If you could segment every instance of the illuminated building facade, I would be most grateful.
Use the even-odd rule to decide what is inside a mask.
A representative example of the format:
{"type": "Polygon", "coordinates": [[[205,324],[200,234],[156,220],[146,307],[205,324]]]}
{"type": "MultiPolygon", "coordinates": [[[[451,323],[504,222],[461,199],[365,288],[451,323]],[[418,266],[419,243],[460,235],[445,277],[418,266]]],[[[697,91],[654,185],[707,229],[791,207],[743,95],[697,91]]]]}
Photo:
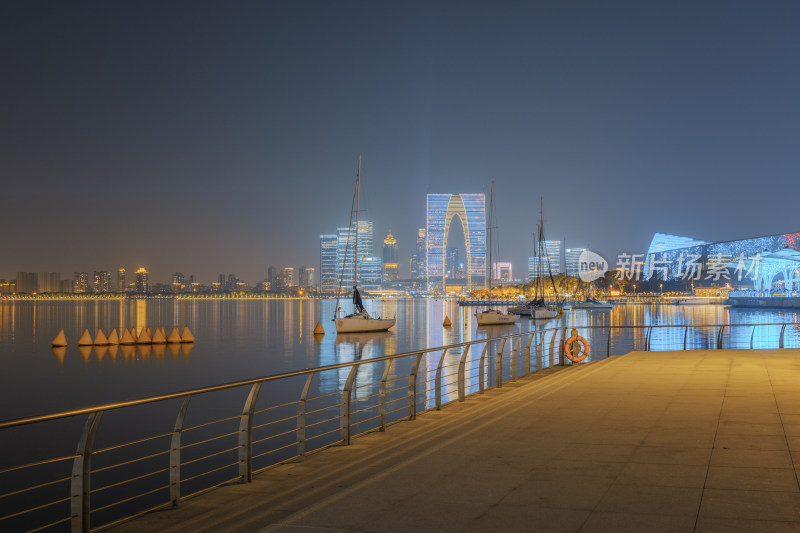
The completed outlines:
{"type": "Polygon", "coordinates": [[[416,243],[416,250],[411,259],[410,264],[410,271],[411,279],[424,280],[427,275],[426,264],[427,244],[427,232],[426,228],[419,228],[416,243]]]}
{"type": "Polygon", "coordinates": [[[335,293],[338,287],[339,275],[337,271],[337,255],[338,239],[337,235],[331,234],[324,234],[320,236],[320,292],[328,294],[335,293]]]}
{"type": "Polygon", "coordinates": [[[365,291],[377,291],[381,289],[382,277],[382,261],[380,257],[372,256],[367,256],[359,259],[359,267],[360,287],[365,291]]]}
{"type": "Polygon", "coordinates": [[[542,272],[546,277],[551,273],[555,275],[562,273],[561,262],[561,251],[562,245],[561,241],[555,240],[546,240],[544,243],[544,249],[546,254],[546,258],[541,258],[537,256],[528,257],[528,280],[532,280],[536,278],[536,272],[542,272]]]}
{"type": "Polygon", "coordinates": [[[337,228],[337,288],[339,281],[339,276],[342,276],[342,291],[349,291],[355,283],[355,266],[356,240],[358,249],[359,275],[360,281],[362,277],[361,265],[366,257],[372,256],[373,244],[373,224],[369,221],[359,221],[356,235],[355,225],[351,228],[337,228]]]}
{"type": "Polygon", "coordinates": [[[777,290],[781,295],[790,296],[800,291],[800,233],[781,234],[733,241],[712,242],[658,233],[653,238],[645,260],[642,276],[665,280],[688,279],[719,284],[729,283],[741,286],[751,286],[756,293],[773,293],[777,290]]]}
{"type": "Polygon", "coordinates": [[[493,262],[493,266],[492,277],[494,281],[505,282],[509,282],[513,279],[512,266],[512,262],[493,262]]]}
{"type": "Polygon", "coordinates": [[[38,293],[56,293],[61,292],[61,276],[59,272],[39,272],[38,277],[38,293]]]}
{"type": "Polygon", "coordinates": [[[16,287],[16,292],[30,294],[36,293],[38,289],[38,274],[35,272],[17,272],[16,287]]]}
{"type": "Polygon", "coordinates": [[[145,293],[149,291],[148,272],[143,266],[136,271],[135,275],[136,291],[141,293],[145,293]]]}
{"type": "Polygon", "coordinates": [[[73,293],[89,293],[89,276],[87,272],[75,272],[73,282],[73,293]]]}
{"type": "Polygon", "coordinates": [[[303,288],[308,289],[312,288],[315,283],[315,269],[312,267],[299,266],[298,271],[298,285],[303,288]]]}
{"type": "Polygon", "coordinates": [[[455,216],[460,222],[465,238],[468,290],[475,286],[482,286],[485,282],[486,272],[486,231],[485,194],[427,194],[426,260],[426,276],[429,288],[440,287],[444,290],[447,242],[450,226],[455,216]]]}
{"type": "Polygon", "coordinates": [[[120,268],[117,274],[117,292],[125,292],[127,287],[126,284],[126,269],[120,268]]]}
{"type": "Polygon", "coordinates": [[[585,248],[572,248],[568,249],[565,249],[565,265],[567,276],[579,277],[579,260],[582,253],[588,250],[585,248]]]}
{"type": "Polygon", "coordinates": [[[398,246],[395,238],[390,231],[383,242],[382,260],[383,266],[383,280],[388,281],[394,281],[398,279],[399,275],[398,252],[398,246]]]}
{"type": "Polygon", "coordinates": [[[111,291],[111,272],[107,271],[93,271],[93,289],[95,293],[107,293],[111,291]]]}

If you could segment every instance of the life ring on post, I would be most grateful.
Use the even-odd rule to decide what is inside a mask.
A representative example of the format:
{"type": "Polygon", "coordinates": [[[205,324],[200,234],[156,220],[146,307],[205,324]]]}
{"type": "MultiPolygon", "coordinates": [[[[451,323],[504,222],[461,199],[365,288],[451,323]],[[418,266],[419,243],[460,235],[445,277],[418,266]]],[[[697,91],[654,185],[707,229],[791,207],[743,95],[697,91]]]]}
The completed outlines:
{"type": "Polygon", "coordinates": [[[589,354],[588,345],[587,341],[582,337],[578,335],[574,335],[566,341],[564,348],[564,355],[571,361],[575,363],[581,362],[587,358],[589,354]],[[576,356],[573,350],[576,346],[576,344],[580,344],[580,349],[576,356]]]}

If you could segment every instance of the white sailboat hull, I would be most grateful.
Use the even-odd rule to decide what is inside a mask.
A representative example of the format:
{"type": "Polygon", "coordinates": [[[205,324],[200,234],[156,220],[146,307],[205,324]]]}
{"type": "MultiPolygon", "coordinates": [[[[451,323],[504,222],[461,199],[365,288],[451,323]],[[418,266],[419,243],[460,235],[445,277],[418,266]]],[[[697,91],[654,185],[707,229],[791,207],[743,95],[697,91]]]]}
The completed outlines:
{"type": "Polygon", "coordinates": [[[573,309],[601,310],[608,310],[613,309],[614,305],[609,302],[601,301],[587,301],[583,302],[574,302],[571,304],[573,309]]]}
{"type": "Polygon", "coordinates": [[[375,332],[383,331],[387,331],[395,325],[396,319],[391,319],[373,318],[367,316],[360,315],[348,317],[338,318],[334,319],[337,333],[375,332]]]}
{"type": "Polygon", "coordinates": [[[511,313],[502,313],[496,310],[487,310],[489,311],[480,312],[475,315],[477,320],[478,326],[493,325],[509,325],[515,323],[519,318],[519,316],[511,313]]]}
{"type": "Polygon", "coordinates": [[[532,309],[531,316],[534,319],[551,319],[557,317],[560,310],[556,308],[542,307],[532,309]]]}

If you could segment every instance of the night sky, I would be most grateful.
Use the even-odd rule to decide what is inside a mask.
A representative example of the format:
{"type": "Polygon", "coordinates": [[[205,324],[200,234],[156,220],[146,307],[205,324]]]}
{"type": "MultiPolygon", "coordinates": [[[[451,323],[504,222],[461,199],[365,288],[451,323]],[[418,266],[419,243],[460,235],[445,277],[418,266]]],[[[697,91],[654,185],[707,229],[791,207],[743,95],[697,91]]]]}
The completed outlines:
{"type": "Polygon", "coordinates": [[[796,2],[297,2],[15,2],[0,6],[0,177],[1,278],[14,278],[16,271],[81,271],[149,268],[152,281],[167,281],[174,270],[210,283],[220,273],[234,273],[253,284],[265,278],[267,266],[319,265],[319,236],[347,223],[359,151],[363,153],[361,217],[374,221],[377,244],[390,228],[400,242],[401,276],[406,277],[417,228],[425,226],[425,194],[439,192],[487,192],[494,179],[500,259],[514,261],[515,277],[523,277],[543,195],[547,236],[611,256],[620,251],[644,252],[654,231],[723,240],[800,230],[797,207],[800,194],[800,4],[796,2]]]}

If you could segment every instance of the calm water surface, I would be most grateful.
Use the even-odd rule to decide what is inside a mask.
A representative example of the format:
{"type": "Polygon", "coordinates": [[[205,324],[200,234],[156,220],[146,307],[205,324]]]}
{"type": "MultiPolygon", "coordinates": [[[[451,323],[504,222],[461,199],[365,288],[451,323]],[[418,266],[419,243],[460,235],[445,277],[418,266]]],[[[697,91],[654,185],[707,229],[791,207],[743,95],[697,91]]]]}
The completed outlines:
{"type": "MultiPolygon", "coordinates": [[[[563,325],[586,326],[673,324],[762,323],[797,321],[800,313],[777,310],[740,310],[717,305],[691,306],[626,304],[617,306],[611,311],[572,310],[562,319],[536,323],[524,318],[512,327],[478,328],[474,317],[475,307],[460,307],[452,300],[418,299],[367,301],[369,311],[397,317],[397,323],[390,333],[336,335],[331,319],[335,304],[334,300],[191,300],[151,299],[120,301],[0,301],[0,420],[210,385],[271,374],[495,336],[511,332],[563,325]],[[172,327],[188,326],[197,338],[195,345],[147,348],[93,349],[77,348],[77,339],[85,328],[93,335],[99,327],[108,334],[112,328],[165,328],[168,333],[172,327]],[[62,327],[70,344],[63,356],[51,350],[50,341],[62,327]],[[319,319],[327,333],[317,338],[311,332],[319,319]],[[445,313],[452,319],[453,328],[442,328],[445,313]]],[[[661,342],[682,344],[683,329],[657,331],[652,340],[656,350],[661,342]]],[[[760,327],[756,336],[757,347],[776,347],[778,331],[760,327]]],[[[740,345],[748,343],[751,330],[735,331],[740,345]]],[[[622,341],[621,337],[632,333],[613,330],[612,342],[622,341]]],[[[796,340],[797,330],[787,331],[787,347],[796,340]]],[[[606,331],[595,330],[596,342],[606,338],[606,331]]],[[[709,335],[714,332],[692,331],[692,335],[709,335]]]]}

